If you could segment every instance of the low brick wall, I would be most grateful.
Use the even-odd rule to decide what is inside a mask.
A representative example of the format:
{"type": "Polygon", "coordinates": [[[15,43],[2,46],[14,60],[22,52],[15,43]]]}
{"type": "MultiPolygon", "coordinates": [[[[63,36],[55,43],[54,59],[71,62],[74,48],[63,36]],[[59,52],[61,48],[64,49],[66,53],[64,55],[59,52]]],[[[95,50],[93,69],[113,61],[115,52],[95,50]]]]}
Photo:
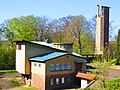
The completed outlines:
{"type": "Polygon", "coordinates": [[[26,85],[30,86],[31,84],[31,79],[29,74],[21,74],[21,78],[24,85],[26,85]]]}
{"type": "Polygon", "coordinates": [[[37,87],[41,90],[45,90],[45,76],[44,75],[32,74],[31,81],[31,85],[37,87]]]}

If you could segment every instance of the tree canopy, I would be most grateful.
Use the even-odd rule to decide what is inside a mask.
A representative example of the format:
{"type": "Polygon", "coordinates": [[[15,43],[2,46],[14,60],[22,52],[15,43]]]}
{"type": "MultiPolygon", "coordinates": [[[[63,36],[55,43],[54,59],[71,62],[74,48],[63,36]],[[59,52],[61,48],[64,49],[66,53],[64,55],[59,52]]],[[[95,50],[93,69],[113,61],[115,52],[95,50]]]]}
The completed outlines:
{"type": "Polygon", "coordinates": [[[117,58],[116,63],[118,65],[120,65],[120,28],[118,31],[118,34],[116,42],[116,46],[115,55],[116,60],[117,58]]]}
{"type": "MultiPolygon", "coordinates": [[[[2,50],[6,47],[5,46],[13,48],[15,47],[13,43],[12,44],[12,40],[17,39],[21,39],[33,41],[44,41],[47,39],[48,39],[54,42],[59,43],[63,43],[72,42],[73,44],[73,51],[80,54],[94,54],[95,40],[95,18],[94,18],[89,21],[82,15],[75,16],[71,16],[71,15],[57,19],[51,19],[47,17],[42,17],[30,15],[28,16],[23,16],[14,18],[7,20],[0,25],[0,44],[1,44],[0,48],[2,48],[3,49],[0,49],[3,54],[2,50]],[[3,45],[3,42],[6,42],[6,45],[3,45]]],[[[13,58],[11,55],[11,58],[15,59],[15,55],[13,58]]],[[[6,58],[3,58],[4,54],[2,57],[2,59],[4,59],[6,58]]],[[[14,52],[15,54],[15,51],[14,52]]]]}

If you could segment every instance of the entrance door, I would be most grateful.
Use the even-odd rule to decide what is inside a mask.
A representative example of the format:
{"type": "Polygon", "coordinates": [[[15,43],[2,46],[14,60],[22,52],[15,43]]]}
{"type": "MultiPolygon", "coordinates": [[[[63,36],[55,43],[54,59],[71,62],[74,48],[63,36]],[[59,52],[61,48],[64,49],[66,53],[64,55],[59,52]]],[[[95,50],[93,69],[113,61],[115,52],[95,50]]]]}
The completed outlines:
{"type": "Polygon", "coordinates": [[[75,71],[77,72],[81,72],[82,70],[82,63],[75,63],[75,68],[76,66],[75,71]]]}
{"type": "Polygon", "coordinates": [[[77,77],[75,77],[75,87],[78,87],[76,88],[81,87],[81,79],[77,77]]]}

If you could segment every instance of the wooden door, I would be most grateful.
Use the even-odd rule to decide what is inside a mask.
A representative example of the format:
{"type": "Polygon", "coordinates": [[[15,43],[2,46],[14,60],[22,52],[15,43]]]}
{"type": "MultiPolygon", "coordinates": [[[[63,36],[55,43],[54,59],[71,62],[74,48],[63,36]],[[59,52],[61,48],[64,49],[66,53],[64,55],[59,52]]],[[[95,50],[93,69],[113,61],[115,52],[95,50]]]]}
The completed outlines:
{"type": "Polygon", "coordinates": [[[78,72],[82,72],[82,63],[75,63],[75,68],[76,66],[75,71],[78,72]]]}

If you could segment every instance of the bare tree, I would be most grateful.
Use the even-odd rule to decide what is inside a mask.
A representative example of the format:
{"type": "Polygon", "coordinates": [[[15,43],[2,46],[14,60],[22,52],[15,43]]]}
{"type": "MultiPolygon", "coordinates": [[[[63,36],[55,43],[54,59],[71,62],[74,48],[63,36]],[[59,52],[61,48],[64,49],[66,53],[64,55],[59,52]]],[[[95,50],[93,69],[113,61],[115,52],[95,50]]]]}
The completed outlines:
{"type": "Polygon", "coordinates": [[[74,40],[77,40],[78,45],[79,53],[82,54],[82,43],[81,45],[82,41],[81,43],[82,39],[81,41],[81,35],[87,33],[85,32],[89,32],[86,30],[90,29],[88,27],[88,23],[84,16],[80,15],[81,16],[75,16],[70,23],[68,28],[72,35],[71,34],[71,38],[74,40]]]}

